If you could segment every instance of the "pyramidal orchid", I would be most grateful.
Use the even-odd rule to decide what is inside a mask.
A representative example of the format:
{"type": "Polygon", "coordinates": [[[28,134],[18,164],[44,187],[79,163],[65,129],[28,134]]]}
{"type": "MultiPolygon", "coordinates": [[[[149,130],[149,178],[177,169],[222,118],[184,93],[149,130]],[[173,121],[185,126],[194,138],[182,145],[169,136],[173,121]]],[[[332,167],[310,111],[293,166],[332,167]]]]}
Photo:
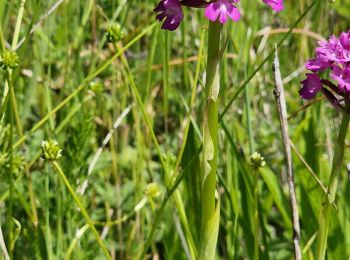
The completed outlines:
{"type": "MultiPolygon", "coordinates": [[[[160,21],[164,21],[162,27],[162,29],[168,30],[172,31],[178,28],[180,24],[184,17],[182,7],[199,8],[205,9],[205,15],[209,20],[214,21],[218,21],[223,24],[227,22],[229,18],[234,21],[238,21],[240,19],[241,15],[238,9],[237,4],[240,0],[216,0],[212,1],[196,0],[161,0],[158,4],[154,10],[158,14],[156,18],[160,21]]],[[[264,0],[262,2],[271,7],[274,11],[278,12],[284,10],[283,0],[264,0]]]]}
{"type": "Polygon", "coordinates": [[[307,74],[307,78],[302,82],[303,87],[300,89],[299,93],[302,98],[309,100],[315,97],[318,92],[322,92],[332,104],[336,104],[340,108],[344,108],[339,104],[343,101],[349,102],[350,100],[350,31],[344,32],[338,37],[332,36],[326,41],[319,41],[316,50],[316,57],[309,59],[305,65],[306,69],[311,71],[311,73],[307,74]],[[324,78],[323,75],[327,75],[329,71],[331,81],[324,78]]]}
{"type": "Polygon", "coordinates": [[[302,81],[302,87],[299,92],[300,96],[304,99],[308,100],[313,99],[320,91],[328,100],[332,105],[342,112],[342,118],[337,138],[334,147],[334,154],[332,164],[332,168],[329,179],[327,189],[327,194],[322,198],[319,217],[319,225],[316,256],[316,259],[325,259],[329,226],[331,225],[332,218],[330,209],[335,200],[338,183],[343,163],[345,146],[345,139],[348,131],[350,118],[350,31],[341,33],[339,37],[333,35],[326,41],[319,41],[316,50],[316,56],[308,60],[305,66],[311,73],[306,74],[306,79],[302,81]],[[328,74],[331,79],[326,79],[328,74]]]}

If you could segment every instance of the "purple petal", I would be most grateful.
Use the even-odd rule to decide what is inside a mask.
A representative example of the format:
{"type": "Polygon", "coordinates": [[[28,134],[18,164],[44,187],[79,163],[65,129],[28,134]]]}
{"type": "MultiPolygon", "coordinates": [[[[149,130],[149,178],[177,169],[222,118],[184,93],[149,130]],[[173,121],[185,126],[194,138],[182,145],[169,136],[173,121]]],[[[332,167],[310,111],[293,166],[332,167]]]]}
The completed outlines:
{"type": "Polygon", "coordinates": [[[180,24],[183,19],[183,13],[180,2],[179,0],[161,0],[157,6],[154,10],[155,12],[159,13],[156,17],[157,20],[161,21],[165,20],[162,26],[162,29],[169,30],[174,30],[178,28],[180,24]]]}
{"type": "Polygon", "coordinates": [[[322,87],[322,83],[320,78],[319,78],[318,74],[314,73],[310,74],[306,74],[307,78],[304,81],[300,82],[304,85],[303,86],[299,91],[300,96],[304,99],[309,100],[315,97],[316,94],[320,91],[322,87]]]}
{"type": "Polygon", "coordinates": [[[274,11],[279,12],[283,10],[284,9],[283,0],[263,0],[263,2],[271,7],[274,11]]]}
{"type": "Polygon", "coordinates": [[[228,17],[234,21],[238,21],[239,20],[241,15],[240,14],[239,10],[234,5],[234,3],[238,2],[238,0],[218,0],[216,1],[211,3],[206,7],[205,11],[205,15],[208,19],[212,21],[216,21],[219,20],[219,22],[223,24],[227,22],[228,18],[228,17]]]}
{"type": "Polygon", "coordinates": [[[343,68],[337,67],[339,66],[334,66],[332,67],[332,71],[330,75],[334,80],[338,82],[338,86],[341,91],[349,93],[350,91],[350,66],[348,65],[347,67],[343,68]]]}
{"type": "Polygon", "coordinates": [[[315,59],[309,59],[305,65],[306,69],[311,70],[313,72],[323,71],[324,70],[331,67],[331,64],[329,62],[325,61],[322,59],[317,58],[315,59]]]}

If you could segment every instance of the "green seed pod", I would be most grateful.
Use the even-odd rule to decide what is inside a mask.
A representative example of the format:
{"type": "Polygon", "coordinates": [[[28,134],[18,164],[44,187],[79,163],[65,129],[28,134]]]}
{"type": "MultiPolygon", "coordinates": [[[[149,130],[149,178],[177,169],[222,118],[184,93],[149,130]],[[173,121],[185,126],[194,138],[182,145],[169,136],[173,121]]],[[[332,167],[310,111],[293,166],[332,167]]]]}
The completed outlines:
{"type": "Polygon", "coordinates": [[[5,70],[10,69],[15,69],[17,66],[18,68],[19,59],[18,54],[17,56],[16,52],[6,50],[1,54],[0,63],[0,67],[5,70]]]}
{"type": "Polygon", "coordinates": [[[159,183],[153,182],[148,184],[147,185],[144,192],[146,196],[153,198],[155,198],[159,196],[160,194],[160,188],[158,184],[159,183]]]}
{"type": "Polygon", "coordinates": [[[95,93],[99,93],[103,92],[104,88],[103,84],[101,82],[95,81],[94,82],[90,82],[89,86],[90,90],[94,92],[95,93]]]}
{"type": "Polygon", "coordinates": [[[62,151],[57,141],[51,139],[49,140],[42,141],[41,145],[42,153],[42,158],[46,160],[53,161],[54,161],[62,157],[62,151]]]}
{"type": "Polygon", "coordinates": [[[250,159],[250,164],[255,168],[257,168],[264,167],[266,164],[265,160],[263,156],[261,156],[261,154],[257,152],[255,152],[250,156],[249,161],[250,159]]]}
{"type": "Polygon", "coordinates": [[[122,39],[123,37],[123,35],[122,30],[119,24],[113,24],[109,26],[108,27],[106,31],[106,37],[108,42],[112,43],[116,43],[122,39]]]}

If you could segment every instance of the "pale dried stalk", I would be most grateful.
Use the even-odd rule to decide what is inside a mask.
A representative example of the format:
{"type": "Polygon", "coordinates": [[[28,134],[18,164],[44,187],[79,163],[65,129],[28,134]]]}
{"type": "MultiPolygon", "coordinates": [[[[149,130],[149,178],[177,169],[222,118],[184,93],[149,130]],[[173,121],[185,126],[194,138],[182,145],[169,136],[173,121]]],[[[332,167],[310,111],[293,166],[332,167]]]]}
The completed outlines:
{"type": "Polygon", "coordinates": [[[284,151],[287,167],[287,171],[288,183],[290,194],[290,204],[292,212],[293,235],[294,255],[294,260],[301,260],[302,256],[300,246],[300,227],[298,211],[294,180],[292,158],[288,132],[288,121],[286,104],[284,92],[283,84],[281,76],[279,63],[277,45],[275,48],[275,56],[273,68],[274,68],[274,80],[275,78],[274,94],[276,99],[279,116],[284,151]]]}

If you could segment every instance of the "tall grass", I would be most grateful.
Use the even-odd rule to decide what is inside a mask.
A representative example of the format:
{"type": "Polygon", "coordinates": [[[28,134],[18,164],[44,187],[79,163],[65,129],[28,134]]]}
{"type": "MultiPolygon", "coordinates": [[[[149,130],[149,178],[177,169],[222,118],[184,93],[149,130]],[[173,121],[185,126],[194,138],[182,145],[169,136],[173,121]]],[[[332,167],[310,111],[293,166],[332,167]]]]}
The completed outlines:
{"type": "MultiPolygon", "coordinates": [[[[152,11],[157,1],[94,0],[84,1],[17,1],[0,1],[0,52],[15,50],[19,58],[18,68],[0,71],[0,250],[2,259],[105,259],[108,254],[114,259],[195,259],[201,253],[201,219],[210,208],[204,208],[200,173],[204,138],[201,126],[206,105],[205,86],[207,47],[209,25],[200,10],[186,12],[183,25],[174,33],[161,31],[152,11]],[[62,157],[51,163],[41,157],[41,141],[56,139],[62,151],[62,157]],[[123,39],[115,45],[106,41],[106,28],[117,22],[122,29],[123,39]]],[[[348,29],[350,1],[286,1],[286,11],[276,15],[257,1],[241,1],[240,8],[243,12],[243,20],[222,27],[221,47],[227,43],[219,69],[221,90],[218,99],[218,114],[217,169],[213,174],[210,195],[216,187],[220,210],[219,228],[215,255],[217,259],[289,259],[293,257],[293,235],[287,177],[276,102],[273,95],[274,75],[272,68],[274,46],[278,43],[281,74],[284,84],[288,115],[289,137],[292,143],[294,172],[301,229],[300,243],[303,259],[316,259],[318,231],[323,219],[319,214],[332,169],[332,158],[338,151],[336,141],[341,115],[322,99],[306,104],[299,97],[300,80],[304,79],[302,65],[312,54],[317,40],[348,29]],[[266,165],[258,170],[251,166],[249,159],[255,150],[265,157],[266,165]]],[[[347,135],[345,139],[344,158],[337,177],[338,186],[334,202],[327,205],[328,238],[324,247],[327,259],[346,259],[350,257],[350,209],[348,199],[350,192],[346,166],[349,160],[347,135]]]]}

